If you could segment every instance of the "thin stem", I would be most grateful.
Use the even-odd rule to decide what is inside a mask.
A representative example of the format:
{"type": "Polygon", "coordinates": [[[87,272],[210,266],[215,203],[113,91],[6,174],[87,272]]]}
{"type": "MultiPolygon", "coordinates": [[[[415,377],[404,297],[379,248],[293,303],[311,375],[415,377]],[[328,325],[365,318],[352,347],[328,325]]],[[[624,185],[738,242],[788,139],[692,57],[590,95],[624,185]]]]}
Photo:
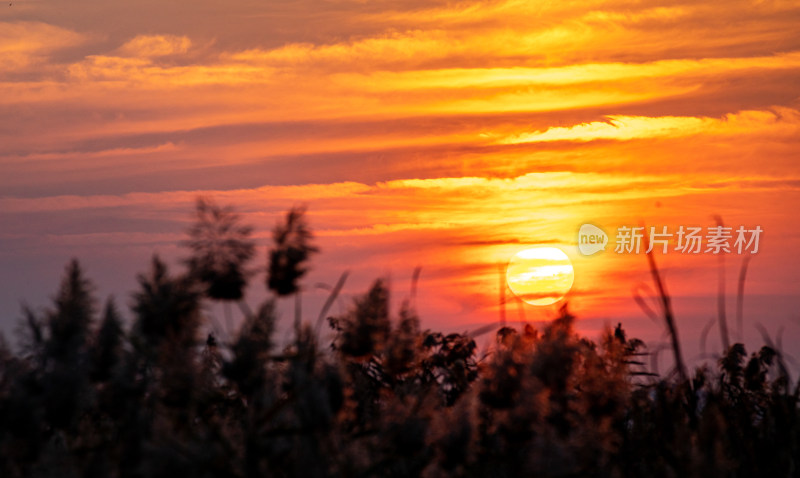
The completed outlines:
{"type": "Polygon", "coordinates": [[[498,266],[499,274],[499,306],[500,321],[501,327],[505,327],[506,323],[506,305],[505,292],[506,286],[504,264],[499,262],[498,266]]]}
{"type": "Polygon", "coordinates": [[[319,336],[319,331],[328,311],[340,293],[349,274],[349,271],[343,272],[338,281],[329,295],[321,310],[317,319],[315,330],[315,335],[319,336]]]}
{"type": "MultiPolygon", "coordinates": [[[[725,284],[725,263],[723,254],[719,254],[718,257],[719,261],[718,276],[718,310],[719,324],[722,344],[724,349],[723,353],[727,353],[730,347],[730,343],[726,317],[725,284]]],[[[724,226],[721,216],[713,216],[719,228],[724,226]]]]}
{"type": "MultiPolygon", "coordinates": [[[[663,309],[665,321],[671,338],[671,343],[678,373],[679,373],[681,380],[686,381],[688,376],[682,354],[676,325],[671,305],[671,300],[665,289],[658,270],[652,251],[649,251],[647,257],[652,276],[660,297],[663,309]]],[[[649,237],[645,232],[645,247],[649,250],[649,237]]]]}
{"type": "Polygon", "coordinates": [[[736,318],[737,322],[737,336],[739,341],[743,341],[743,307],[744,289],[749,262],[752,257],[748,256],[744,258],[742,263],[738,282],[737,297],[737,314],[736,318]]]}

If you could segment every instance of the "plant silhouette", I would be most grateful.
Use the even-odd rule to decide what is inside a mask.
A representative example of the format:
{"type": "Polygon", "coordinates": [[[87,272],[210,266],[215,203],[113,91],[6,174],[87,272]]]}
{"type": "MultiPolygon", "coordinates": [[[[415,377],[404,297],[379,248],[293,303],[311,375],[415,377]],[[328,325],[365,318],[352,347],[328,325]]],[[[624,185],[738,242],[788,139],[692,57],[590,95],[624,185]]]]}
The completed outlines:
{"type": "Polygon", "coordinates": [[[248,275],[247,264],[255,255],[255,246],[250,238],[252,227],[240,225],[240,217],[229,208],[221,208],[208,198],[197,198],[196,207],[197,220],[189,230],[190,239],[183,244],[192,251],[192,255],[187,261],[189,274],[205,286],[208,297],[220,300],[238,300],[242,298],[248,275]]]}
{"type": "Polygon", "coordinates": [[[285,223],[279,223],[273,230],[274,247],[269,253],[267,287],[278,295],[283,296],[291,295],[298,291],[298,282],[307,272],[306,264],[312,254],[319,251],[312,243],[313,235],[305,222],[304,209],[296,207],[287,212],[285,223]]]}
{"type": "MultiPolygon", "coordinates": [[[[268,252],[267,287],[276,294],[253,310],[243,306],[241,325],[229,340],[200,334],[204,321],[204,300],[241,300],[243,289],[255,274],[246,268],[253,254],[249,227],[241,225],[233,210],[198,201],[198,224],[190,230],[188,268],[175,272],[155,255],[131,298],[129,319],[110,298],[99,311],[93,288],[77,260],[70,261],[51,305],[42,311],[23,306],[16,352],[0,336],[0,475],[4,477],[262,477],[370,476],[483,477],[797,476],[800,453],[800,384],[789,377],[781,351],[768,345],[749,355],[742,344],[731,344],[717,364],[662,377],[644,368],[645,344],[627,336],[621,324],[592,341],[575,333],[574,318],[565,307],[552,323],[496,328],[491,346],[480,350],[474,334],[425,331],[410,301],[402,301],[394,311],[386,281],[378,280],[343,313],[324,317],[335,335],[331,343],[320,343],[313,324],[299,323],[289,344],[276,341],[276,297],[297,295],[311,255],[316,251],[302,209],[292,209],[274,232],[274,248],[268,252]]],[[[339,294],[347,274],[333,291],[339,294]]]]}

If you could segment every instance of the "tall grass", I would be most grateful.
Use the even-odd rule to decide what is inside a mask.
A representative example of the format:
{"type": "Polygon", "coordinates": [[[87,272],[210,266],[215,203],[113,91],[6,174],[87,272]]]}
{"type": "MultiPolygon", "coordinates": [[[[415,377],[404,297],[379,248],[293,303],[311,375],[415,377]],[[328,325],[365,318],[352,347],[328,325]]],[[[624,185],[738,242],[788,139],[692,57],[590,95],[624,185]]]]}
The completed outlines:
{"type": "Polygon", "coordinates": [[[76,260],[70,263],[50,309],[40,313],[25,308],[17,352],[0,339],[0,477],[39,476],[132,477],[203,476],[211,477],[438,476],[797,476],[800,451],[800,384],[792,382],[781,362],[780,351],[768,345],[748,355],[741,343],[729,346],[715,368],[688,369],[683,362],[675,318],[653,257],[649,257],[679,373],[660,377],[644,367],[645,344],[627,336],[621,325],[591,341],[574,331],[574,318],[564,306],[558,318],[538,329],[529,324],[498,329],[487,355],[479,357],[471,334],[445,334],[422,329],[411,298],[392,308],[388,286],[379,279],[340,316],[327,313],[348,278],[343,274],[314,322],[298,321],[292,342],[282,348],[275,344],[275,300],[299,293],[310,255],[317,250],[301,210],[294,210],[277,226],[265,283],[275,296],[251,310],[242,303],[242,325],[232,337],[200,336],[204,300],[236,300],[240,289],[255,277],[248,230],[229,209],[215,216],[213,203],[204,202],[198,220],[211,222],[193,230],[187,270],[176,273],[156,258],[139,278],[139,289],[131,299],[132,322],[124,321],[113,300],[98,308],[92,285],[76,260]],[[225,262],[207,253],[218,245],[201,231],[234,231],[225,262]],[[331,343],[319,343],[319,329],[328,326],[336,333],[331,343]],[[223,218],[227,226],[221,229],[213,217],[223,218]]]}

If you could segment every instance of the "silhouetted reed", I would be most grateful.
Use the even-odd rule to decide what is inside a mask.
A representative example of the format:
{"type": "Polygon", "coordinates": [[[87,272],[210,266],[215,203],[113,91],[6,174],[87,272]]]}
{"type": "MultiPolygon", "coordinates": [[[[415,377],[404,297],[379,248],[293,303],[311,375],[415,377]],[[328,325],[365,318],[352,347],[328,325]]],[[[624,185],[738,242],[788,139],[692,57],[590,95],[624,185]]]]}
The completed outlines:
{"type": "Polygon", "coordinates": [[[225,300],[240,300],[243,296],[243,289],[247,282],[248,275],[247,264],[255,255],[255,246],[250,238],[252,227],[240,225],[240,216],[234,213],[231,208],[223,208],[206,198],[198,198],[196,205],[197,220],[188,231],[190,238],[183,244],[192,251],[192,255],[187,261],[190,276],[194,277],[204,285],[206,294],[212,299],[225,300]]]}
{"type": "MultiPolygon", "coordinates": [[[[189,260],[187,271],[172,272],[155,256],[132,298],[130,324],[110,299],[98,312],[92,286],[77,261],[70,262],[50,309],[39,311],[24,307],[17,354],[0,338],[0,477],[164,477],[177,475],[207,477],[424,476],[428,477],[517,476],[703,476],[797,476],[800,451],[800,382],[792,382],[777,347],[768,344],[750,356],[738,342],[724,351],[716,366],[686,370],[677,346],[673,348],[680,373],[661,378],[645,368],[646,347],[641,341],[628,338],[621,325],[605,331],[597,342],[578,336],[566,305],[551,323],[496,327],[493,344],[479,359],[473,335],[422,330],[412,301],[406,300],[394,311],[386,282],[380,279],[343,314],[328,316],[329,306],[341,291],[347,276],[343,273],[315,323],[300,323],[290,344],[276,342],[276,297],[297,294],[313,248],[302,210],[294,209],[276,230],[266,285],[276,294],[252,311],[242,306],[242,325],[230,338],[200,337],[204,300],[237,299],[252,275],[246,271],[249,229],[239,225],[232,211],[200,202],[198,222],[207,224],[193,232],[195,261],[189,260]],[[215,275],[226,261],[213,255],[234,255],[244,283],[215,275]],[[233,250],[202,238],[222,225],[237,238],[233,250]],[[320,344],[316,327],[327,322],[335,334],[331,343],[320,344]],[[225,285],[223,295],[211,284],[220,277],[225,285]]],[[[669,301],[652,257],[650,263],[673,339],[678,340],[669,301]]]]}
{"type": "Polygon", "coordinates": [[[267,281],[267,287],[280,296],[291,295],[298,291],[298,283],[308,270],[306,264],[312,254],[319,251],[312,243],[313,236],[305,221],[304,208],[293,208],[287,213],[285,223],[279,223],[273,230],[274,248],[269,251],[269,257],[267,281]]]}

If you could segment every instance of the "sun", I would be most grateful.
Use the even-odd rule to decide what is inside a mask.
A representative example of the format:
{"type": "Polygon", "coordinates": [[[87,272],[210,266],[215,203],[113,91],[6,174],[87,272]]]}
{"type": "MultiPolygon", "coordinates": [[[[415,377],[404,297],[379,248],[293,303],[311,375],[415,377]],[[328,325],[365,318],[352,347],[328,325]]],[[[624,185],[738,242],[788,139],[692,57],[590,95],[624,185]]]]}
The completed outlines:
{"type": "Polygon", "coordinates": [[[553,247],[536,247],[520,251],[512,257],[507,268],[506,276],[508,285],[512,292],[527,303],[538,306],[547,306],[559,301],[570,291],[574,281],[574,269],[567,255],[560,249],[553,247]]]}

